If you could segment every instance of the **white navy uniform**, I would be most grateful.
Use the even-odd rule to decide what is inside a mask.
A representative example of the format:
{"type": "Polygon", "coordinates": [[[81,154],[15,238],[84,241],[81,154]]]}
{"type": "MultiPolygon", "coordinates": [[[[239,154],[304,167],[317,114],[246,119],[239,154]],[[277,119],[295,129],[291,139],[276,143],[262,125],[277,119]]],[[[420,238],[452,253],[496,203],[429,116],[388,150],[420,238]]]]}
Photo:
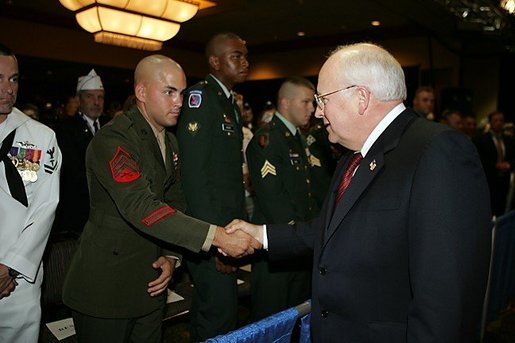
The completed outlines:
{"type": "Polygon", "coordinates": [[[16,128],[16,133],[9,154],[10,159],[20,162],[17,167],[22,177],[28,202],[27,207],[11,196],[5,173],[5,166],[0,161],[0,262],[19,273],[17,278],[18,286],[8,297],[0,299],[0,342],[37,342],[38,338],[41,313],[40,304],[40,297],[43,274],[41,261],[53,221],[59,196],[59,175],[61,163],[61,155],[54,132],[49,128],[25,115],[18,108],[14,108],[0,127],[0,144],[16,128]]]}

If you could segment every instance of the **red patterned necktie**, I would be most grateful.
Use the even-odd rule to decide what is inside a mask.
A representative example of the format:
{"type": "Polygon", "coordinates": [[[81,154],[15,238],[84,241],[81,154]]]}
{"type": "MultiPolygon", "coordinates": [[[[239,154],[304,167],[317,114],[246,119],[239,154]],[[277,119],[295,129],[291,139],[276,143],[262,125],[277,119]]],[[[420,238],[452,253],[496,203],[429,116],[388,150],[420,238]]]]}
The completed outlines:
{"type": "Polygon", "coordinates": [[[354,172],[359,164],[363,158],[362,154],[361,153],[357,153],[352,156],[347,168],[345,172],[342,177],[341,181],[339,185],[335,201],[335,206],[337,205],[342,198],[345,191],[349,185],[354,173],[354,172]]]}

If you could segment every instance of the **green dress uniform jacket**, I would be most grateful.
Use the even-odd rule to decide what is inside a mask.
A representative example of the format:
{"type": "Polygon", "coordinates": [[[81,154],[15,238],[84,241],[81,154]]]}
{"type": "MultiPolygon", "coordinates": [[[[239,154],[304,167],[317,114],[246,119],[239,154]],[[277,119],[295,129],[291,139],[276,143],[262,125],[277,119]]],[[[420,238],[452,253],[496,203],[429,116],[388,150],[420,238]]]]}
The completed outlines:
{"type": "MultiPolygon", "coordinates": [[[[318,212],[318,206],[312,192],[311,166],[305,143],[299,132],[294,136],[279,117],[275,116],[271,121],[256,132],[247,149],[247,158],[251,182],[255,192],[254,223],[284,224],[311,220],[318,212]]],[[[279,311],[299,304],[308,299],[310,295],[311,263],[312,256],[301,259],[269,263],[266,254],[262,253],[253,265],[252,272],[252,309],[251,314],[252,320],[258,320],[279,311]]]]}
{"type": "MultiPolygon", "coordinates": [[[[217,225],[224,226],[235,218],[246,219],[243,171],[242,133],[237,106],[230,101],[216,80],[210,74],[206,79],[188,89],[185,95],[185,99],[177,129],[177,136],[182,155],[182,164],[183,186],[188,206],[188,214],[217,225]]],[[[184,256],[195,285],[190,315],[191,327],[191,340],[200,341],[235,329],[237,322],[237,293],[236,274],[222,274],[216,270],[212,253],[199,256],[184,256]]]]}
{"type": "Polygon", "coordinates": [[[177,136],[182,153],[183,185],[189,212],[192,216],[223,227],[235,218],[245,219],[246,215],[242,166],[243,162],[243,136],[240,123],[236,116],[237,106],[233,105],[217,82],[212,76],[208,76],[205,80],[188,89],[185,95],[185,104],[182,110],[177,130],[177,136]]]}
{"type": "Polygon", "coordinates": [[[165,306],[165,296],[151,297],[147,292],[148,282],[157,278],[159,271],[152,268],[152,264],[160,255],[167,254],[161,250],[165,242],[174,244],[196,252],[200,251],[209,230],[209,224],[184,215],[184,201],[181,189],[180,162],[176,140],[170,132],[166,134],[167,153],[165,166],[157,141],[150,126],[136,107],[102,127],[87,149],[86,162],[91,208],[89,218],[81,237],[78,249],[73,259],[64,284],[63,302],[74,310],[90,316],[105,318],[130,318],[144,315],[165,306]]]}

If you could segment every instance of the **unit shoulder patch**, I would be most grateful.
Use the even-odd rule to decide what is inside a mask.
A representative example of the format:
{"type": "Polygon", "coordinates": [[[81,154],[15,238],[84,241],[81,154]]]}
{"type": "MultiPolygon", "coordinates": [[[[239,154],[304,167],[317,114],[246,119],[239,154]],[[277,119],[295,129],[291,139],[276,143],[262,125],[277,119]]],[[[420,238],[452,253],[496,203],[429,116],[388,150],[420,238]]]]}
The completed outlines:
{"type": "Polygon", "coordinates": [[[198,108],[201,106],[202,100],[202,91],[200,90],[193,90],[189,93],[188,100],[188,107],[191,108],[198,108]]]}
{"type": "Polygon", "coordinates": [[[268,133],[263,133],[259,135],[258,140],[258,144],[263,148],[267,147],[269,143],[269,137],[268,133]]]}

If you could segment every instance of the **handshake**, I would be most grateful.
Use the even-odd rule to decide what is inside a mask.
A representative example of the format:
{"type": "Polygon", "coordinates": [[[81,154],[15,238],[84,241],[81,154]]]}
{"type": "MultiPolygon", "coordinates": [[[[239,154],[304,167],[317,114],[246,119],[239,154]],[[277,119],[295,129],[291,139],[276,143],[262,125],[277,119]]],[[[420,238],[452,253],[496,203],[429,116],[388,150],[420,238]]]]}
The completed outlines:
{"type": "Polygon", "coordinates": [[[218,248],[218,250],[222,255],[238,258],[254,253],[254,251],[263,247],[264,231],[263,225],[254,225],[239,219],[235,219],[224,228],[221,227],[217,227],[212,245],[218,248]]]}

